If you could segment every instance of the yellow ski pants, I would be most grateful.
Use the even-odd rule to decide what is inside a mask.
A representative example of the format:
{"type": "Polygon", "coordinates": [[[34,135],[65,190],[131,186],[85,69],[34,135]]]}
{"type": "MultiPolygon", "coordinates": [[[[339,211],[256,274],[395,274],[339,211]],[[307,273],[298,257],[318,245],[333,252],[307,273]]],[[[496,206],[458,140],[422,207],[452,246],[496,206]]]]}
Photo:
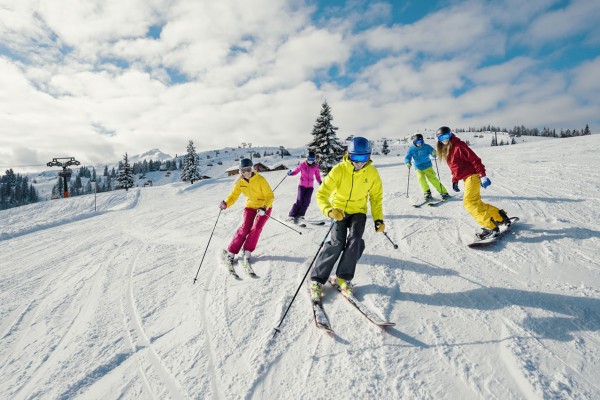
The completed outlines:
{"type": "Polygon", "coordinates": [[[492,218],[496,221],[502,221],[503,218],[500,215],[497,207],[482,202],[480,194],[480,178],[476,173],[464,179],[464,192],[463,205],[467,212],[469,212],[479,225],[489,229],[493,229],[497,226],[492,222],[492,218]]]}
{"type": "Polygon", "coordinates": [[[441,194],[447,193],[447,191],[443,185],[439,181],[432,167],[430,167],[424,170],[416,170],[416,174],[420,185],[424,193],[430,190],[427,181],[428,180],[437,191],[441,194]]]}

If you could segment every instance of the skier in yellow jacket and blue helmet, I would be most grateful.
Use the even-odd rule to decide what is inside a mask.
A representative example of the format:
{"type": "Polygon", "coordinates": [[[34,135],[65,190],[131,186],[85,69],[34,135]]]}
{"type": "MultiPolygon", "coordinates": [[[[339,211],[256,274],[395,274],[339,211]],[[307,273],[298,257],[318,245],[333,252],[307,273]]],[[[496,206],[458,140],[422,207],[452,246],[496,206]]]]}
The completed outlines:
{"type": "Polygon", "coordinates": [[[339,260],[335,276],[331,277],[332,282],[337,283],[345,296],[352,295],[353,287],[352,280],[355,274],[356,265],[366,247],[362,238],[366,224],[367,214],[367,200],[369,202],[376,232],[384,232],[385,228],[383,220],[383,187],[378,171],[370,159],[371,149],[369,141],[363,137],[354,137],[348,148],[348,154],[344,155],[343,160],[339,163],[328,173],[318,190],[316,196],[317,203],[323,214],[335,220],[329,240],[324,245],[316,260],[311,273],[310,283],[311,299],[318,303],[322,295],[322,287],[329,278],[335,264],[339,260]]]}

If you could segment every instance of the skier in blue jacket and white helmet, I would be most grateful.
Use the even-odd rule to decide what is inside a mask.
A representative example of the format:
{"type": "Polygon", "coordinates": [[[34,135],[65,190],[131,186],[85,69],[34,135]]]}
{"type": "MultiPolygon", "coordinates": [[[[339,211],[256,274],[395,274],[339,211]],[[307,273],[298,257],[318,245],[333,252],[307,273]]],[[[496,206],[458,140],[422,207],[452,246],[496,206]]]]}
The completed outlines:
{"type": "Polygon", "coordinates": [[[427,182],[428,180],[440,194],[443,200],[444,200],[450,197],[446,189],[441,183],[437,177],[433,168],[431,160],[437,158],[436,153],[432,146],[424,143],[423,134],[417,134],[413,136],[413,146],[410,147],[404,159],[405,163],[409,169],[409,174],[412,166],[411,160],[413,161],[419,183],[424,194],[424,200],[428,201],[432,199],[431,191],[427,182]]]}

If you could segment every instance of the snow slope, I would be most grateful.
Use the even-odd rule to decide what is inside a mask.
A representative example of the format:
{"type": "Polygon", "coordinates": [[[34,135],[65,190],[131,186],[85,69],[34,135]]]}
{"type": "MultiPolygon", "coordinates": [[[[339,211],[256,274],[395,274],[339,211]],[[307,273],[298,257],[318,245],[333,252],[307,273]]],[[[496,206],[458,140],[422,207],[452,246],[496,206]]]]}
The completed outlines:
{"type": "MultiPolygon", "coordinates": [[[[398,326],[383,330],[371,324],[329,287],[323,302],[336,333],[333,338],[314,328],[305,290],[301,291],[275,339],[272,334],[329,228],[310,226],[299,234],[273,220],[267,224],[254,257],[254,267],[260,279],[233,280],[217,262],[219,252],[226,246],[241,215],[242,201],[220,214],[216,204],[229,192],[234,178],[209,179],[191,185],[180,183],[99,194],[93,212],[93,195],[45,202],[0,212],[0,397],[10,399],[207,399],[319,399],[366,398],[389,399],[600,399],[600,233],[597,222],[600,205],[600,135],[478,149],[493,185],[482,192],[485,200],[522,219],[509,236],[488,250],[471,250],[466,247],[477,227],[458,198],[437,208],[412,208],[419,195],[414,175],[406,199],[407,170],[398,156],[375,156],[384,184],[387,233],[400,247],[396,251],[383,235],[374,233],[370,217],[365,235],[367,247],[356,272],[357,297],[398,326]],[[206,250],[197,283],[192,283],[206,250]]],[[[295,198],[298,177],[289,177],[276,190],[273,217],[283,220],[295,198]]],[[[284,171],[264,173],[273,187],[282,180],[284,171]]],[[[447,166],[439,165],[443,183],[451,186],[447,166]]],[[[313,201],[308,217],[321,218],[313,201]]]]}

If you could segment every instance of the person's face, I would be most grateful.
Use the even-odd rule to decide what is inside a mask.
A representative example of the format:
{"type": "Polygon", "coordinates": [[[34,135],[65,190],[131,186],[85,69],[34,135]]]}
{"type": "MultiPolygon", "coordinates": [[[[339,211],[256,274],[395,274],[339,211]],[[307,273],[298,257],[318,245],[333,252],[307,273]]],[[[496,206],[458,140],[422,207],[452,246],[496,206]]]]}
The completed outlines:
{"type": "Polygon", "coordinates": [[[362,162],[352,161],[352,163],[354,167],[355,170],[357,171],[361,169],[365,166],[366,162],[362,162]]]}
{"type": "Polygon", "coordinates": [[[252,167],[245,167],[240,169],[241,173],[244,178],[248,178],[251,177],[252,173],[252,167]]]}
{"type": "Polygon", "coordinates": [[[442,142],[443,145],[448,145],[450,139],[447,139],[443,141],[442,142]]]}

